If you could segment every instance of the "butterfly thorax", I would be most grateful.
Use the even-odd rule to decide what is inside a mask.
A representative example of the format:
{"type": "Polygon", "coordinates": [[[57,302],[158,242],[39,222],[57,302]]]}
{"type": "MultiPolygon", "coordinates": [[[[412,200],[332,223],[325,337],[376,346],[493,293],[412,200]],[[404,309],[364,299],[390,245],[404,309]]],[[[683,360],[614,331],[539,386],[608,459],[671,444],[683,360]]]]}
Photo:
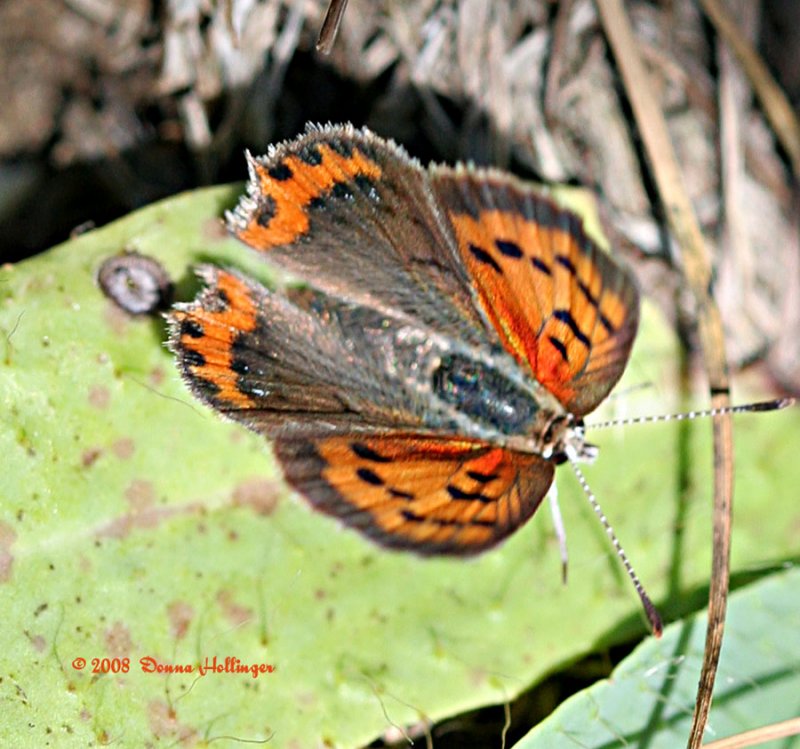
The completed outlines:
{"type": "Polygon", "coordinates": [[[525,452],[535,453],[559,463],[571,458],[579,460],[592,460],[597,449],[585,442],[582,421],[564,409],[556,399],[536,382],[524,376],[515,365],[503,361],[481,360],[462,353],[449,353],[440,357],[432,374],[432,394],[454,414],[460,428],[479,437],[525,452]]]}

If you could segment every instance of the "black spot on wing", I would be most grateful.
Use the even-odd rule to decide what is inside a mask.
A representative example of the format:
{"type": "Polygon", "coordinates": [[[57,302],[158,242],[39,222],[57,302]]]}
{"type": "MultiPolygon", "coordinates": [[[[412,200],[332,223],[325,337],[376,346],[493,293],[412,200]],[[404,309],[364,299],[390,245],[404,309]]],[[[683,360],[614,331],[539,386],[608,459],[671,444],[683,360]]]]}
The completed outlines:
{"type": "Polygon", "coordinates": [[[570,329],[575,337],[586,346],[590,347],[590,339],[581,330],[569,310],[562,309],[553,311],[553,317],[558,320],[566,324],[570,329]]]}
{"type": "Polygon", "coordinates": [[[240,375],[244,375],[249,374],[250,370],[250,366],[247,361],[242,358],[233,358],[230,365],[231,370],[236,373],[240,375]]]}
{"type": "Polygon", "coordinates": [[[363,443],[353,442],[355,443],[351,443],[351,451],[359,457],[372,462],[381,463],[387,463],[391,462],[391,459],[381,455],[363,443]]]}
{"type": "Polygon", "coordinates": [[[552,271],[549,265],[544,261],[537,257],[532,257],[531,261],[534,267],[547,275],[552,275],[552,271]]]}
{"type": "Polygon", "coordinates": [[[286,163],[282,162],[269,168],[268,173],[270,177],[278,181],[288,181],[293,177],[293,173],[290,167],[286,163]]]}
{"type": "Polygon", "coordinates": [[[467,471],[467,476],[472,479],[482,484],[488,483],[498,478],[498,474],[486,474],[476,471],[467,471]]]}
{"type": "Polygon", "coordinates": [[[498,240],[494,241],[497,248],[504,256],[511,258],[518,259],[522,257],[523,253],[518,244],[512,241],[502,240],[498,240]]]}
{"type": "Polygon", "coordinates": [[[415,495],[411,493],[399,490],[392,488],[388,489],[390,496],[401,499],[412,500],[415,498],[415,495]]]}
{"type": "Polygon", "coordinates": [[[347,142],[335,139],[326,142],[326,145],[330,147],[337,154],[346,158],[351,158],[354,149],[352,143],[347,142]]]}
{"type": "Polygon", "coordinates": [[[564,361],[567,362],[569,361],[566,347],[563,342],[553,336],[548,336],[548,340],[561,355],[564,361]]]}
{"type": "Polygon", "coordinates": [[[322,162],[322,155],[317,144],[306,144],[299,150],[297,155],[303,162],[311,166],[319,166],[322,162]]]}
{"type": "Polygon", "coordinates": [[[489,503],[495,501],[480,492],[466,492],[451,484],[447,486],[448,495],[449,494],[453,500],[465,500],[476,501],[485,503],[489,503]]]}
{"type": "Polygon", "coordinates": [[[372,202],[377,204],[381,202],[381,196],[374,181],[365,175],[360,174],[355,177],[355,183],[360,192],[368,198],[372,202]]]}
{"type": "Polygon", "coordinates": [[[569,271],[573,275],[577,275],[576,269],[570,258],[564,255],[556,255],[555,258],[556,262],[569,271]]]}
{"type": "Polygon", "coordinates": [[[580,290],[584,295],[589,303],[596,309],[599,307],[599,301],[584,282],[578,279],[577,284],[580,290]]]}
{"type": "Polygon", "coordinates": [[[269,195],[259,195],[257,200],[258,206],[256,217],[257,224],[262,227],[268,228],[276,212],[276,204],[274,198],[269,195]]]}
{"type": "Polygon", "coordinates": [[[196,339],[204,337],[205,333],[202,326],[197,321],[189,319],[185,319],[181,324],[180,329],[180,335],[196,339]]]}
{"type": "Polygon", "coordinates": [[[182,356],[187,366],[196,367],[204,367],[206,364],[206,359],[203,354],[193,349],[186,349],[182,356]]]}
{"type": "Polygon", "coordinates": [[[373,486],[382,486],[385,482],[372,470],[365,468],[359,468],[356,473],[361,480],[373,486]]]}
{"type": "Polygon", "coordinates": [[[502,269],[494,259],[487,251],[480,247],[471,243],[470,242],[469,249],[474,257],[481,262],[490,266],[497,272],[502,274],[502,269]]]}
{"type": "Polygon", "coordinates": [[[344,182],[337,182],[331,189],[331,194],[336,198],[348,201],[354,201],[354,195],[349,185],[344,182]]]}
{"type": "Polygon", "coordinates": [[[600,322],[609,334],[614,334],[616,329],[604,314],[599,309],[600,304],[598,299],[591,293],[591,291],[585,283],[579,279],[577,283],[580,290],[584,295],[589,303],[598,311],[598,315],[600,322]]]}

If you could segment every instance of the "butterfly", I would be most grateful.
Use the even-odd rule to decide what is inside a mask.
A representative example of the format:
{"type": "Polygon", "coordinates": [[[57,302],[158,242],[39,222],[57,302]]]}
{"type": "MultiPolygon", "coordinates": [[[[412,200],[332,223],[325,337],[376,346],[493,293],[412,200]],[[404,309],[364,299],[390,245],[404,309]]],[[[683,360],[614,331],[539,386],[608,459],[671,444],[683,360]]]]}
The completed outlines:
{"type": "Polygon", "coordinates": [[[589,238],[580,219],[539,190],[501,171],[463,166],[423,166],[400,147],[364,129],[333,125],[310,128],[296,139],[271,147],[266,157],[248,157],[248,192],[226,219],[229,231],[270,263],[303,280],[309,288],[278,293],[237,272],[205,265],[198,270],[206,286],[193,303],[176,305],[170,315],[171,347],[191,392],[216,411],[270,439],[288,482],[317,508],[384,546],[429,555],[469,555],[484,552],[504,540],[532,516],[551,486],[557,464],[594,458],[597,449],[585,442],[583,419],[607,397],[626,366],[639,322],[639,295],[633,275],[589,238]]]}

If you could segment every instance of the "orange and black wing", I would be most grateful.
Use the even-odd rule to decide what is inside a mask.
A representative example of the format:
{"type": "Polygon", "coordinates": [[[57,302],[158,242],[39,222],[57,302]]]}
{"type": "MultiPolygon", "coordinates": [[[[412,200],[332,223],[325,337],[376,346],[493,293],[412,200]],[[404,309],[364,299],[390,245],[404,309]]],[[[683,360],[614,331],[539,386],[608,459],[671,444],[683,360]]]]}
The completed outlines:
{"type": "Polygon", "coordinates": [[[534,455],[518,453],[473,440],[427,434],[395,431],[380,433],[322,435],[315,438],[284,436],[275,440],[275,449],[288,481],[308,498],[313,507],[334,517],[384,546],[412,550],[421,554],[469,555],[479,553],[499,543],[531,517],[552,483],[554,464],[534,455]]]}
{"type": "Polygon", "coordinates": [[[171,344],[186,382],[198,397],[224,415],[272,439],[288,480],[318,509],[336,517],[385,546],[408,548],[424,554],[472,554],[496,545],[531,516],[552,482],[554,466],[539,456],[517,453],[473,439],[439,435],[423,428],[430,404],[404,389],[404,378],[393,379],[375,352],[383,349],[372,335],[392,334],[390,321],[382,320],[372,309],[340,308],[329,300],[310,297],[293,302],[236,273],[205,266],[199,270],[208,285],[194,302],[179,306],[170,313],[171,344]]]}
{"type": "Polygon", "coordinates": [[[453,226],[460,255],[468,271],[479,303],[499,335],[504,347],[571,412],[580,416],[592,411],[609,393],[625,368],[638,325],[639,297],[633,277],[587,237],[579,218],[520,182],[495,172],[478,172],[464,168],[436,168],[431,171],[434,190],[453,226]]]}
{"type": "Polygon", "coordinates": [[[198,270],[207,288],[190,304],[176,305],[169,316],[171,332],[170,345],[185,380],[196,396],[225,416],[269,437],[282,431],[306,428],[317,431],[346,426],[353,429],[392,425],[421,426],[427,405],[406,388],[400,377],[393,377],[378,354],[387,348],[376,344],[393,334],[392,325],[372,309],[346,308],[347,315],[337,315],[338,307],[331,301],[318,310],[309,305],[305,308],[239,274],[204,265],[198,270]]]}
{"type": "Polygon", "coordinates": [[[475,305],[468,274],[460,260],[450,226],[430,190],[429,173],[392,142],[351,126],[316,127],[294,140],[271,147],[266,157],[249,157],[248,193],[228,217],[229,231],[268,261],[301,277],[312,286],[334,297],[381,311],[386,315],[414,320],[425,327],[472,345],[497,345],[497,336],[475,305]]]}

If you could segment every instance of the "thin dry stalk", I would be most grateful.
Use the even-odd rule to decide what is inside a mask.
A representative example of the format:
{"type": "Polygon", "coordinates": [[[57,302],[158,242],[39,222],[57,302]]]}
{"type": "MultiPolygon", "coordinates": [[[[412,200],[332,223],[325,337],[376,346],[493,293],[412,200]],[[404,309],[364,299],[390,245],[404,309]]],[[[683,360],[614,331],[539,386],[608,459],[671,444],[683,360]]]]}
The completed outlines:
{"type": "MultiPolygon", "coordinates": [[[[729,380],[720,313],[708,290],[711,273],[709,255],[687,193],[663,114],[655,97],[628,18],[621,0],[596,0],[606,35],[613,50],[654,177],[670,228],[677,240],[682,256],[685,277],[698,305],[699,334],[708,375],[713,408],[729,406],[729,380]]],[[[713,553],[706,646],[688,748],[695,749],[700,746],[707,722],[722,641],[726,608],[730,559],[730,537],[733,479],[732,423],[729,416],[716,416],[713,421],[714,445],[714,508],[713,553]]]]}
{"type": "Polygon", "coordinates": [[[771,125],[790,158],[795,176],[800,178],[800,124],[791,106],[783,92],[771,75],[765,63],[739,29],[735,22],[719,0],[701,0],[701,6],[716,30],[731,48],[745,71],[771,125]]]}

